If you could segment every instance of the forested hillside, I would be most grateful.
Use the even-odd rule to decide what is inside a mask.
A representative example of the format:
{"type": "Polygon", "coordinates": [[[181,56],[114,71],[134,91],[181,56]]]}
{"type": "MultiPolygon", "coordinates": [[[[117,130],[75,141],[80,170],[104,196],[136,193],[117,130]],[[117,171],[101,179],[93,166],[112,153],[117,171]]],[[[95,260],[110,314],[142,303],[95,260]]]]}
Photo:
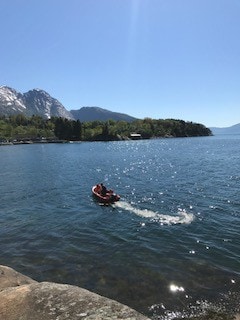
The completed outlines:
{"type": "Polygon", "coordinates": [[[145,139],[163,137],[181,137],[204,136],[211,135],[211,130],[200,124],[171,119],[163,120],[156,120],[148,118],[141,120],[136,120],[130,123],[125,121],[116,121],[112,120],[108,121],[97,121],[81,123],[79,120],[75,121],[62,118],[58,118],[54,117],[48,120],[44,119],[39,116],[26,117],[22,114],[5,117],[0,117],[0,141],[25,140],[38,140],[43,137],[47,139],[55,139],[79,141],[103,141],[127,139],[131,138],[131,133],[138,133],[138,137],[145,139]]]}

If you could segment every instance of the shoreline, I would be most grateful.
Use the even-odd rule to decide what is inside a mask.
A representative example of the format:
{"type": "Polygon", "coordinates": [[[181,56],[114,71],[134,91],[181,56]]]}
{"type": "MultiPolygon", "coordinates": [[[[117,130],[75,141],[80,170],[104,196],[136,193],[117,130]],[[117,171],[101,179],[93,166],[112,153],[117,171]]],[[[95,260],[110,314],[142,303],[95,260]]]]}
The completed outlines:
{"type": "MultiPolygon", "coordinates": [[[[59,319],[64,320],[110,320],[114,319],[123,320],[148,320],[152,319],[125,305],[80,287],[72,285],[49,282],[38,282],[8,266],[0,265],[0,313],[1,319],[8,320],[18,320],[20,319],[31,320],[34,312],[34,320],[50,320],[55,320],[59,319]]],[[[207,310],[205,314],[198,316],[175,318],[170,317],[173,320],[178,320],[182,319],[189,320],[240,320],[240,314],[228,315],[211,310],[207,310]]]]}
{"type": "Polygon", "coordinates": [[[109,320],[113,319],[126,320],[150,320],[150,319],[133,309],[116,301],[109,299],[79,287],[65,284],[59,284],[51,282],[38,282],[22,274],[7,266],[0,265],[0,318],[6,320],[17,320],[21,319],[28,320],[41,320],[55,320],[59,319],[64,320],[109,320]]]}

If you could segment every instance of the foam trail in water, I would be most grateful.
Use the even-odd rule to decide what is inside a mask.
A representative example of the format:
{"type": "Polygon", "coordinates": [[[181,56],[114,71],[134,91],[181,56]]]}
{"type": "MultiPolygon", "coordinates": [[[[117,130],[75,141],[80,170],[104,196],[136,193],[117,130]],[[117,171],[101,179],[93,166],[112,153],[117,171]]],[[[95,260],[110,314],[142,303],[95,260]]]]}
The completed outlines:
{"type": "Polygon", "coordinates": [[[129,203],[124,201],[120,201],[114,204],[114,206],[118,208],[120,208],[133,213],[144,218],[150,218],[150,219],[161,223],[162,224],[166,225],[181,224],[189,224],[193,221],[194,217],[194,215],[190,213],[188,213],[184,210],[179,209],[177,215],[175,216],[160,214],[157,212],[152,211],[147,209],[139,209],[134,207],[129,203]]]}

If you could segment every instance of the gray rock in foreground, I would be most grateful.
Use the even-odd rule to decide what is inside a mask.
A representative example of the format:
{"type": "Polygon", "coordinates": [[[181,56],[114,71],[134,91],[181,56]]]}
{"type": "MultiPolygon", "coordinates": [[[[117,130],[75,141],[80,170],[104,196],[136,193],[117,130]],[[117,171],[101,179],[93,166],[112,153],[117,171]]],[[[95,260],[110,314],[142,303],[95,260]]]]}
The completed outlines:
{"type": "Polygon", "coordinates": [[[115,301],[101,296],[84,289],[75,286],[45,282],[39,283],[23,275],[8,267],[0,265],[0,319],[9,320],[96,320],[122,320],[147,320],[147,318],[136,311],[126,306],[115,301]]]}

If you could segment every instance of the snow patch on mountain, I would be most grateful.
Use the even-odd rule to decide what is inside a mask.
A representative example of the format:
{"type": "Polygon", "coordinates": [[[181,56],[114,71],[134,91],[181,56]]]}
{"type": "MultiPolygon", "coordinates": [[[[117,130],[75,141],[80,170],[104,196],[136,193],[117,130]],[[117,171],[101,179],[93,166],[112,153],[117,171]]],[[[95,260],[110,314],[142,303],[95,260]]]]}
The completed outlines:
{"type": "Polygon", "coordinates": [[[3,109],[5,110],[8,115],[10,111],[11,113],[11,109],[15,110],[17,112],[22,112],[27,109],[23,101],[23,96],[15,90],[9,87],[5,86],[1,86],[0,89],[0,112],[2,108],[3,109]]]}

